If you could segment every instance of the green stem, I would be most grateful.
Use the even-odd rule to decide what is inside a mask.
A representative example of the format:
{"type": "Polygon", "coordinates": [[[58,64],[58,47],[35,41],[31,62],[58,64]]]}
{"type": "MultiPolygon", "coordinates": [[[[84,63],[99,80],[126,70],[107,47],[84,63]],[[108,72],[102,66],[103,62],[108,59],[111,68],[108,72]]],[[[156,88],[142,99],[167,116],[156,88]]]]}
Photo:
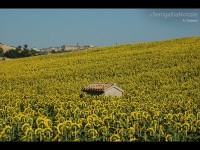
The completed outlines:
{"type": "Polygon", "coordinates": [[[14,131],[15,131],[13,126],[13,135],[12,133],[13,137],[12,138],[16,137],[14,135],[14,131]]]}
{"type": "Polygon", "coordinates": [[[107,141],[108,129],[106,129],[106,141],[107,141]]]}
{"type": "Polygon", "coordinates": [[[41,132],[40,134],[40,143],[42,141],[41,132]]]}
{"type": "Polygon", "coordinates": [[[75,129],[75,141],[76,139],[76,127],[75,129]]]}
{"type": "Polygon", "coordinates": [[[67,133],[66,131],[65,137],[66,143],[67,141],[67,133]]]}
{"type": "Polygon", "coordinates": [[[19,135],[19,123],[17,124],[18,126],[18,137],[19,135]]]}
{"type": "Polygon", "coordinates": [[[31,141],[33,141],[32,133],[30,133],[31,135],[31,141]]]}
{"type": "Polygon", "coordinates": [[[71,140],[71,133],[70,136],[69,140],[71,140]]]}
{"type": "Polygon", "coordinates": [[[174,134],[175,138],[176,139],[174,139],[176,143],[177,140],[176,135],[176,131],[174,134]]]}
{"type": "Polygon", "coordinates": [[[92,136],[94,142],[94,131],[93,133],[93,138],[92,136]]]}

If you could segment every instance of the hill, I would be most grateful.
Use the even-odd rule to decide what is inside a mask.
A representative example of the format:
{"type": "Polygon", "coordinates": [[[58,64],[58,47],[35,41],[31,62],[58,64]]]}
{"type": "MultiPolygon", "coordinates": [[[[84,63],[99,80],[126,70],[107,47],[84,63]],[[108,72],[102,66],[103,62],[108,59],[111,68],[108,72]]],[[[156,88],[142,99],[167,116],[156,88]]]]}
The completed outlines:
{"type": "Polygon", "coordinates": [[[16,47],[11,46],[3,44],[0,44],[0,48],[2,48],[4,52],[4,53],[9,50],[12,49],[16,49],[16,47]]]}
{"type": "Polygon", "coordinates": [[[15,130],[19,130],[17,135],[10,137],[11,141],[94,141],[92,140],[101,141],[199,141],[200,117],[200,106],[199,102],[200,96],[200,37],[188,37],[183,38],[160,41],[149,42],[111,46],[71,52],[22,58],[10,61],[0,61],[0,107],[1,117],[5,123],[2,126],[2,135],[7,135],[3,131],[7,129],[6,125],[10,125],[15,130]],[[114,82],[125,91],[122,97],[117,97],[90,96],[82,93],[81,88],[93,82],[114,82]],[[20,120],[19,128],[11,124],[9,120],[9,116],[20,120]],[[40,136],[39,130],[46,132],[40,136]],[[33,133],[30,137],[28,132],[33,133]],[[80,99],[80,94],[84,95],[80,99]],[[47,131],[49,136],[45,136],[47,131]]]}

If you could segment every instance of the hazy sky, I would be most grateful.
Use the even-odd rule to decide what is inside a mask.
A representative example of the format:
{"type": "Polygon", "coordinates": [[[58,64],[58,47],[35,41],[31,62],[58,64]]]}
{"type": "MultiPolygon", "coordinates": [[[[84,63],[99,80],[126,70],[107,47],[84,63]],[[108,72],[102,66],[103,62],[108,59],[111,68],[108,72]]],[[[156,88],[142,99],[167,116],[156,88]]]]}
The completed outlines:
{"type": "Polygon", "coordinates": [[[41,48],[53,46],[60,46],[64,44],[69,44],[76,45],[77,41],[81,45],[92,45],[101,46],[112,45],[116,43],[120,44],[160,40],[189,36],[200,36],[200,9],[0,9],[0,42],[14,46],[28,44],[29,47],[34,47],[41,48]]]}

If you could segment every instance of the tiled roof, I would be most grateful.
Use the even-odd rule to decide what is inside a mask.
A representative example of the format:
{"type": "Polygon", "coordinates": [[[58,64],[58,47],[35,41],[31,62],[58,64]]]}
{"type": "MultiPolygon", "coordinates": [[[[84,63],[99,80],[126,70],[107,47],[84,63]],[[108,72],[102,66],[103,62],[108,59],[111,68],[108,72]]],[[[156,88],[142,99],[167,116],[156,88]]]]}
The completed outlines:
{"type": "Polygon", "coordinates": [[[91,84],[83,88],[82,91],[86,92],[87,91],[103,91],[108,88],[116,84],[114,83],[94,83],[92,84],[91,84]]]}

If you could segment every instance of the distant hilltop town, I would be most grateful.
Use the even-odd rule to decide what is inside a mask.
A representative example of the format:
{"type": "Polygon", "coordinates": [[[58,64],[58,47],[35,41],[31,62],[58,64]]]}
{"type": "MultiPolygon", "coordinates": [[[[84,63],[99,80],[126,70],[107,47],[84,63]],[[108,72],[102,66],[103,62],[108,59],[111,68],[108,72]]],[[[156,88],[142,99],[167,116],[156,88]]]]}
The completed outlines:
{"type": "Polygon", "coordinates": [[[6,45],[8,44],[2,44],[0,41],[0,58],[3,60],[5,60],[5,58],[21,58],[25,57],[41,55],[57,53],[67,52],[74,51],[83,50],[93,48],[98,46],[88,45],[80,46],[78,42],[76,46],[75,46],[68,44],[66,44],[62,46],[58,47],[54,47],[44,48],[40,49],[35,47],[29,49],[27,44],[25,44],[22,46],[17,46],[17,47],[6,45]]]}
{"type": "MultiPolygon", "coordinates": [[[[42,48],[40,49],[35,47],[31,48],[28,48],[33,50],[34,50],[38,52],[50,53],[55,52],[59,52],[72,51],[79,50],[83,50],[96,47],[98,46],[88,45],[80,46],[78,42],[76,46],[69,44],[65,44],[62,46],[58,47],[54,47],[42,48]]],[[[0,48],[4,49],[3,50],[3,52],[4,52],[8,51],[12,49],[15,50],[17,48],[21,49],[22,51],[24,48],[24,46],[20,46],[16,47],[7,45],[2,43],[0,43],[0,48]]],[[[26,46],[28,47],[28,45],[26,46]]]]}
{"type": "MultiPolygon", "coordinates": [[[[54,47],[44,48],[40,49],[41,50],[39,51],[50,53],[53,51],[57,52],[64,51],[69,51],[82,50],[96,47],[98,46],[88,45],[80,46],[78,42],[76,46],[70,44],[66,44],[62,46],[58,47],[54,47]]],[[[39,50],[39,49],[38,49],[34,48],[32,49],[39,50]]]]}

